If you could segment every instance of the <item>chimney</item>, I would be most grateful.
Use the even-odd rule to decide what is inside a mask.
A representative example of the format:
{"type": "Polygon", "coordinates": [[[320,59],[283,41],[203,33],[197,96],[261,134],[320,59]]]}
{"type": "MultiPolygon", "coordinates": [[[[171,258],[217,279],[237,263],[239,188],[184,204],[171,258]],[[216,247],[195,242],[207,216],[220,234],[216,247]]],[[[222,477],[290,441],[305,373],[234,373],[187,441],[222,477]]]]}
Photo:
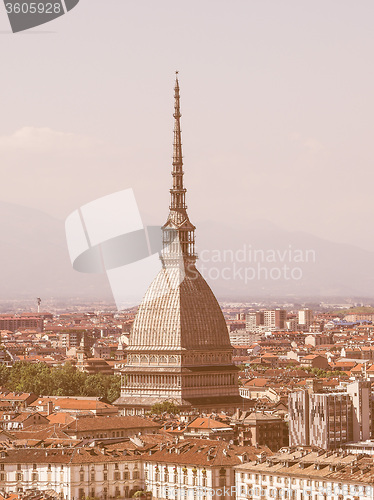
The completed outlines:
{"type": "Polygon", "coordinates": [[[48,401],[47,404],[47,414],[48,416],[52,414],[53,412],[54,407],[53,402],[54,401],[48,401]]]}

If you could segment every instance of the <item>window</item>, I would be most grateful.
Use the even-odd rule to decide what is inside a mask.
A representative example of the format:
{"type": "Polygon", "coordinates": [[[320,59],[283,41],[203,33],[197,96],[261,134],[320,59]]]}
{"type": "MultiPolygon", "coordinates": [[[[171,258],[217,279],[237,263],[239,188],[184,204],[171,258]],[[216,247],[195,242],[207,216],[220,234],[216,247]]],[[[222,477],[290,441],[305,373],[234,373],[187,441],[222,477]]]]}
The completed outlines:
{"type": "Polygon", "coordinates": [[[38,473],[34,473],[36,472],[32,473],[31,478],[33,482],[39,481],[38,480],[38,473]]]}
{"type": "Polygon", "coordinates": [[[1,463],[0,466],[0,470],[3,471],[4,471],[4,463],[1,463]]]}
{"type": "Polygon", "coordinates": [[[16,476],[16,480],[19,481],[23,481],[23,474],[21,473],[17,473],[16,476]]]}
{"type": "Polygon", "coordinates": [[[121,479],[120,474],[120,472],[119,471],[115,471],[114,474],[114,480],[117,481],[121,479]]]}
{"type": "Polygon", "coordinates": [[[5,473],[1,473],[0,476],[0,481],[6,481],[6,475],[5,473]]]}
{"type": "MultiPolygon", "coordinates": [[[[138,470],[134,470],[133,473],[133,479],[139,479],[139,472],[138,470]]],[[[168,478],[167,480],[165,475],[165,480],[168,481],[168,478]]]]}

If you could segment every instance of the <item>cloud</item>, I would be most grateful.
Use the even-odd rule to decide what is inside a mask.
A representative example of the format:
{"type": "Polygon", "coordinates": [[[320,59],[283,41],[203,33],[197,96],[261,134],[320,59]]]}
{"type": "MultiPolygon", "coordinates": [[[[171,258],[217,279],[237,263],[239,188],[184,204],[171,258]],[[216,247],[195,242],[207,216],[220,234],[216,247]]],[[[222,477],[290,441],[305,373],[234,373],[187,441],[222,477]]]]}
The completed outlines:
{"type": "Polygon", "coordinates": [[[39,128],[35,127],[27,127],[25,126],[14,132],[13,134],[0,137],[0,151],[6,152],[23,151],[30,151],[39,152],[55,150],[79,149],[84,150],[93,146],[95,142],[92,138],[85,136],[66,132],[56,131],[46,127],[39,128]]]}

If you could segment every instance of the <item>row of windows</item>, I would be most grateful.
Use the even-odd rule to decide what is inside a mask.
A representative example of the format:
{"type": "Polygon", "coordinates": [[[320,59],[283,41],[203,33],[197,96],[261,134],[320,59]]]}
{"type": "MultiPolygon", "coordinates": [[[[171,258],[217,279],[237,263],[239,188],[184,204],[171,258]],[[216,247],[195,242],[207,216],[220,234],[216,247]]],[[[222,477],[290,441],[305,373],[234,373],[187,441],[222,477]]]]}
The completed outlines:
{"type": "MultiPolygon", "coordinates": [[[[125,470],[127,471],[124,471],[122,476],[124,481],[129,480],[131,479],[130,470],[125,470]]],[[[121,472],[116,470],[113,474],[113,481],[117,481],[121,480],[121,472]]],[[[132,479],[139,479],[140,478],[140,474],[138,470],[134,470],[132,474],[132,479]]],[[[90,481],[93,482],[96,480],[96,475],[95,471],[91,471],[90,476],[90,481]]],[[[80,482],[84,482],[85,480],[86,475],[85,475],[84,471],[80,471],[80,482]]],[[[104,481],[108,481],[108,472],[104,470],[103,475],[103,479],[104,481]]]]}
{"type": "MultiPolygon", "coordinates": [[[[257,474],[250,474],[240,473],[240,480],[248,480],[252,478],[254,480],[258,483],[260,480],[269,482],[271,485],[274,482],[288,484],[304,486],[305,487],[326,488],[330,488],[335,491],[335,489],[342,491],[342,489],[359,492],[365,488],[363,486],[353,485],[344,485],[341,483],[334,483],[323,481],[317,481],[319,480],[311,481],[310,479],[294,478],[290,479],[286,477],[276,477],[257,474]]],[[[241,490],[247,486],[241,485],[241,490]]]]}

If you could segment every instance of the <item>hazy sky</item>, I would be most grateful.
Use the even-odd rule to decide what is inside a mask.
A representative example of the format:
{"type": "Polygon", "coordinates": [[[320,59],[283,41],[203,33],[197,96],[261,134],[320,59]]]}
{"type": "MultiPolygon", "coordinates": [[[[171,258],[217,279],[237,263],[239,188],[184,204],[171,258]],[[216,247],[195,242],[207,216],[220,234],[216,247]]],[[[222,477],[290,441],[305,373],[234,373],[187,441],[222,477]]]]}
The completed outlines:
{"type": "Polygon", "coordinates": [[[38,208],[62,219],[79,206],[98,197],[132,186],[142,211],[152,215],[154,222],[164,223],[167,214],[172,148],[174,70],[180,70],[183,143],[190,215],[192,222],[221,218],[225,223],[245,227],[247,219],[265,219],[290,230],[302,230],[339,242],[349,242],[374,251],[373,212],[374,64],[374,4],[372,0],[224,0],[83,0],[66,16],[27,33],[11,34],[4,7],[0,6],[1,80],[0,161],[1,169],[0,200],[38,208]]]}

